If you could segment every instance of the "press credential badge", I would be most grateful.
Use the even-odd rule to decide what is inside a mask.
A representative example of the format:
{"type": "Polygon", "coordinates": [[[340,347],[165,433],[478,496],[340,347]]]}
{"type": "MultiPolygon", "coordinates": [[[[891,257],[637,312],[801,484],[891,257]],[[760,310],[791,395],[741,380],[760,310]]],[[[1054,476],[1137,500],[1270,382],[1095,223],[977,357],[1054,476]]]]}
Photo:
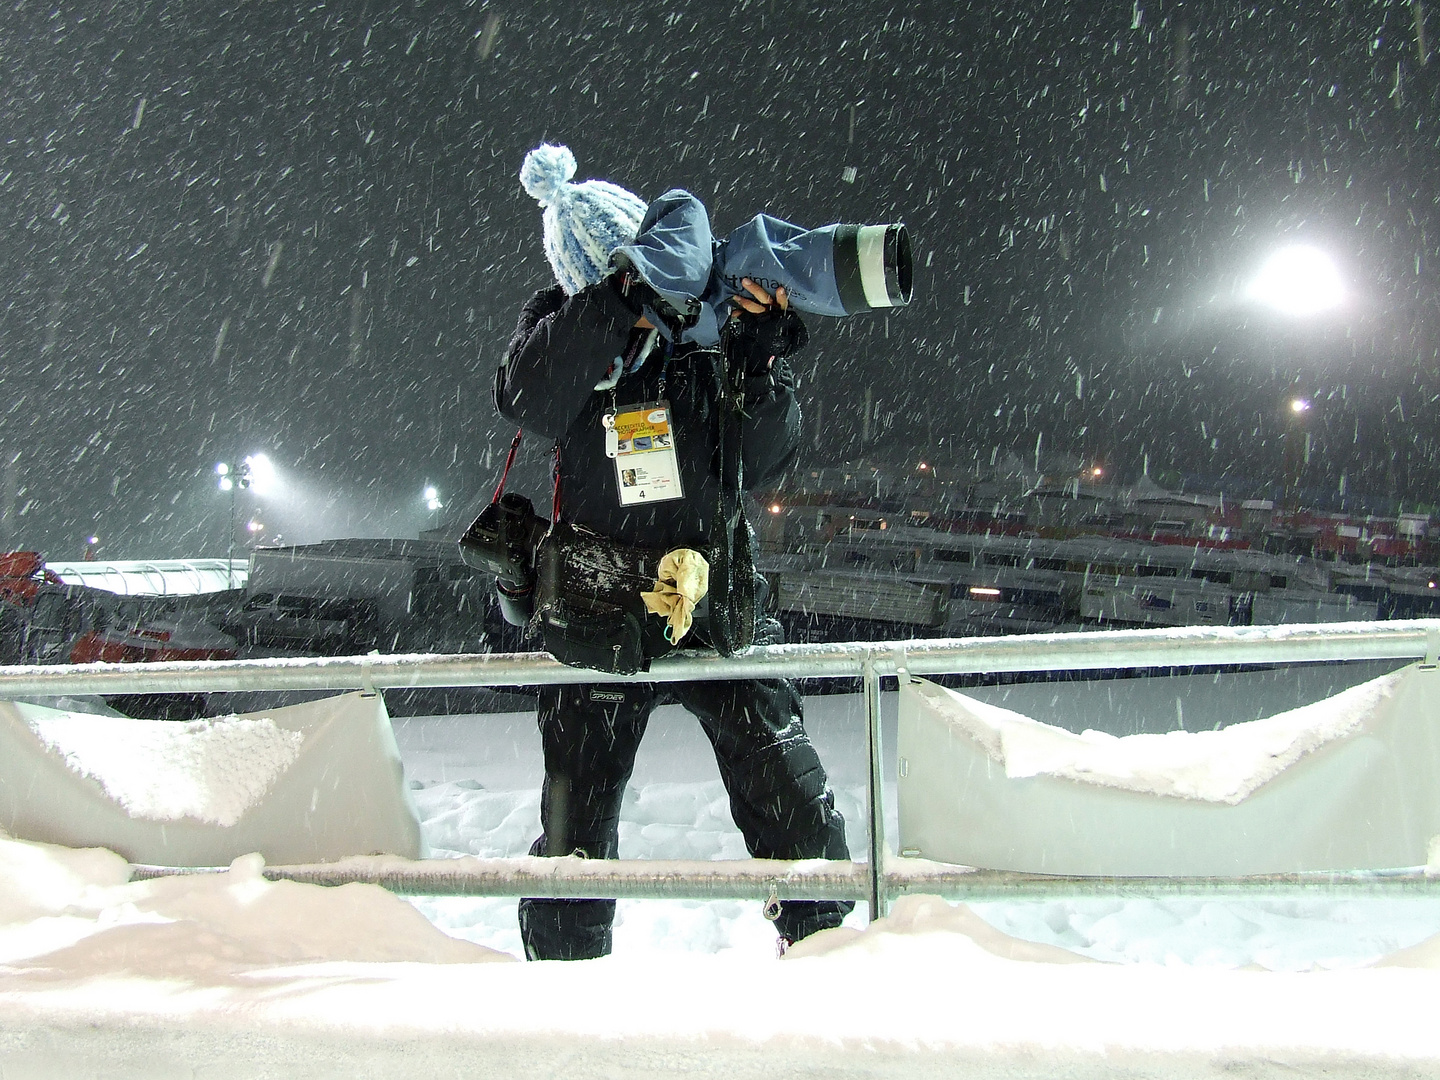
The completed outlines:
{"type": "Polygon", "coordinates": [[[658,402],[618,407],[614,413],[605,415],[606,454],[615,461],[620,505],[624,506],[677,499],[684,496],[679,473],[668,402],[658,402]]]}

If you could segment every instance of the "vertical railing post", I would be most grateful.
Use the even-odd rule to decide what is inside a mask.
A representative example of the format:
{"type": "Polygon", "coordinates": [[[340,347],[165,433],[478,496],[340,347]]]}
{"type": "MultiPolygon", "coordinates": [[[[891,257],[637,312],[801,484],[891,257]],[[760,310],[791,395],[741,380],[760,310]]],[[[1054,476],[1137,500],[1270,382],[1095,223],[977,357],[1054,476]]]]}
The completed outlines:
{"type": "Polygon", "coordinates": [[[885,915],[885,851],[881,717],[880,698],[880,678],[876,671],[873,654],[867,651],[863,676],[867,729],[867,747],[869,770],[868,793],[869,828],[869,866],[870,880],[869,917],[872,922],[885,915]]]}

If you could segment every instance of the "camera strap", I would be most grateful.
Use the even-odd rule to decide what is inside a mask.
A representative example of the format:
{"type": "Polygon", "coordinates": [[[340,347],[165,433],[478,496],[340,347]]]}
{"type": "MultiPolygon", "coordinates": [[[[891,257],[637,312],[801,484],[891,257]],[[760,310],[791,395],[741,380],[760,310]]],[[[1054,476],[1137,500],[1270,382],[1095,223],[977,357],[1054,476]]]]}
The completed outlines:
{"type": "Polygon", "coordinates": [[[492,499],[492,504],[498,503],[504,492],[509,472],[513,464],[523,436],[523,428],[517,430],[510,447],[492,499]]]}
{"type": "MultiPolygon", "coordinates": [[[[523,437],[523,428],[517,430],[510,447],[492,499],[492,505],[498,503],[504,492],[509,473],[513,465],[523,437]]],[[[560,515],[560,449],[558,440],[553,447],[554,458],[552,468],[552,524],[558,523],[560,515]]]]}
{"type": "Polygon", "coordinates": [[[746,650],[753,642],[755,623],[755,572],[749,525],[745,515],[743,497],[742,421],[744,416],[743,365],[735,354],[733,319],[722,326],[718,369],[721,382],[721,403],[719,426],[720,483],[711,523],[710,609],[709,624],[711,640],[719,653],[727,656],[746,650]]]}

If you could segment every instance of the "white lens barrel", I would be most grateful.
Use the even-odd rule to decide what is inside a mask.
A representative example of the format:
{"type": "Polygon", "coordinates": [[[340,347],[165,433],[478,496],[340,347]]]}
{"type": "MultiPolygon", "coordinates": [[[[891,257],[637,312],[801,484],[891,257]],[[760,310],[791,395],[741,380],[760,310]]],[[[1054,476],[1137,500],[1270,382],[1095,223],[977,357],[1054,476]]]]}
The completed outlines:
{"type": "Polygon", "coordinates": [[[903,224],[837,226],[834,235],[834,261],[837,292],[847,313],[884,308],[903,307],[909,303],[912,295],[912,255],[908,232],[903,224]]]}
{"type": "Polygon", "coordinates": [[[857,257],[861,282],[867,305],[872,308],[894,307],[898,305],[887,289],[884,253],[886,233],[889,227],[884,225],[860,226],[856,239],[857,257]]]}

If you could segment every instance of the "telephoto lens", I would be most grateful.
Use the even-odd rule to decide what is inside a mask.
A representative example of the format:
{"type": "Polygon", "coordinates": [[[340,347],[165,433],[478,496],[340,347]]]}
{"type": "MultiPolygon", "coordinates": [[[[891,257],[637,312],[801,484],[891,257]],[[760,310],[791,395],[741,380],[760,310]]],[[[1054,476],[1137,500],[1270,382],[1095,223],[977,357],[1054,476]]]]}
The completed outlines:
{"type": "Polygon", "coordinates": [[[790,306],[800,311],[832,317],[846,317],[865,311],[904,307],[911,301],[913,273],[912,246],[908,230],[903,223],[864,225],[838,223],[811,230],[762,214],[733,231],[716,248],[715,273],[725,288],[721,296],[743,295],[745,278],[773,293],[779,287],[786,288],[790,306]]]}
{"type": "Polygon", "coordinates": [[[907,306],[911,300],[913,263],[910,237],[905,224],[839,225],[835,227],[834,238],[835,279],[841,302],[848,314],[871,309],[907,306]]]}

